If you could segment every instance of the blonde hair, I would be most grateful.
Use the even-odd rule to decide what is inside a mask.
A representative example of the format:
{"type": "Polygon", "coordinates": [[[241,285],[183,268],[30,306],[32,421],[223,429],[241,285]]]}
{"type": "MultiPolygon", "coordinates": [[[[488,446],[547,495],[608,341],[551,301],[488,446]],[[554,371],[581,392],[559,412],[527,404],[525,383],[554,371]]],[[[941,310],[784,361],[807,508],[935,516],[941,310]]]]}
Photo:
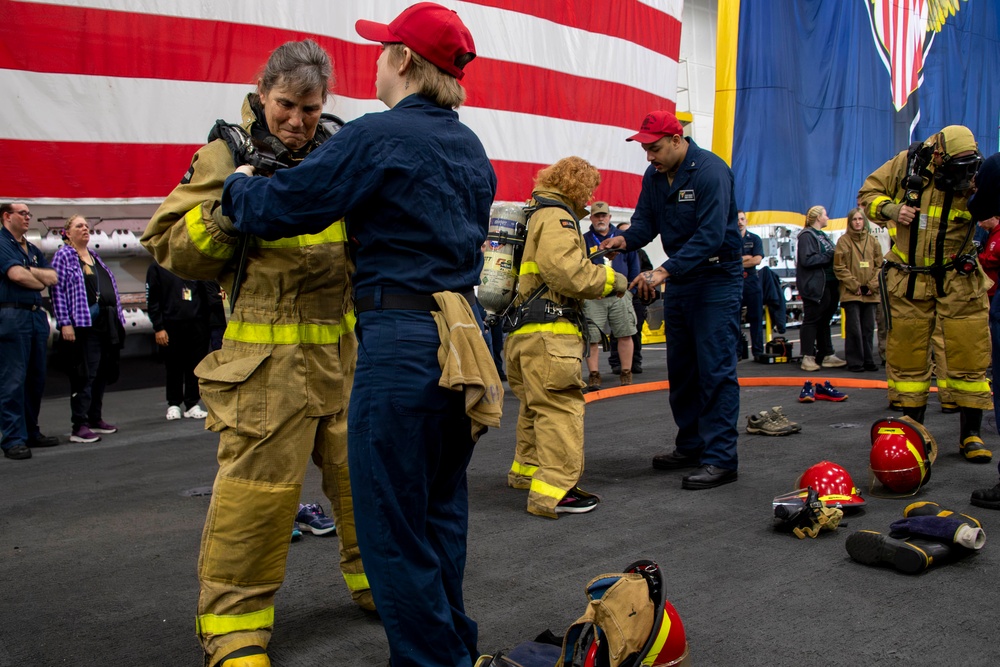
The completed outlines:
{"type": "Polygon", "coordinates": [[[579,207],[584,207],[590,199],[594,191],[601,181],[600,172],[595,167],[585,160],[576,156],[571,156],[560,160],[553,164],[540,170],[535,179],[535,190],[550,188],[557,190],[563,194],[579,207]]]}
{"type": "MultiPolygon", "coordinates": [[[[407,81],[416,88],[415,92],[430,98],[441,107],[456,109],[465,101],[466,91],[455,77],[442,71],[435,65],[410,49],[411,57],[411,63],[406,75],[407,81]]],[[[405,45],[401,43],[386,44],[388,63],[393,66],[397,66],[403,61],[405,45]]]]}
{"type": "Polygon", "coordinates": [[[805,223],[806,226],[813,226],[817,221],[820,215],[825,211],[825,207],[818,205],[813,206],[807,211],[805,223]]]}

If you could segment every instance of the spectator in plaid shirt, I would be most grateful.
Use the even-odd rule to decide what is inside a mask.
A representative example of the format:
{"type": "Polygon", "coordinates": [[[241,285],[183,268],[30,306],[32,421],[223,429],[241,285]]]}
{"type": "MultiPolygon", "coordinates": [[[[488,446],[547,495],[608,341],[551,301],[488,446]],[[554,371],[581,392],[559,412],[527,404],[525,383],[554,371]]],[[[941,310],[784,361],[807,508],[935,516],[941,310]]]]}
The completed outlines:
{"type": "Polygon", "coordinates": [[[50,289],[57,324],[70,357],[70,368],[72,429],[71,442],[89,443],[100,440],[99,434],[116,433],[117,427],[104,421],[102,415],[103,397],[106,385],[117,381],[119,352],[124,338],[124,318],[114,275],[97,255],[88,249],[91,231],[87,221],[81,214],[68,218],[63,234],[67,244],[57,250],[51,262],[60,282],[50,289]]]}

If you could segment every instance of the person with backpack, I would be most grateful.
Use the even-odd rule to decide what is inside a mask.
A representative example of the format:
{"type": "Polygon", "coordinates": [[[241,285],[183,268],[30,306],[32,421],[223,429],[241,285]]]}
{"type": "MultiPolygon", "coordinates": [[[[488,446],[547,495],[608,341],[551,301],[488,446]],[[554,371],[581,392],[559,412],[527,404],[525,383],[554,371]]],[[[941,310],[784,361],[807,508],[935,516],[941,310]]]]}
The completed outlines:
{"type": "Polygon", "coordinates": [[[923,424],[930,388],[932,370],[927,360],[935,327],[940,323],[944,345],[939,370],[960,413],[959,451],[968,462],[987,463],[993,456],[980,435],[982,412],[993,407],[990,385],[985,374],[990,362],[988,278],[976,260],[976,251],[972,241],[976,225],[968,208],[973,178],[983,161],[974,135],[967,127],[953,124],[900,152],[869,175],[859,191],[857,200],[873,223],[883,226],[896,222],[896,243],[886,254],[882,277],[888,312],[887,374],[889,401],[901,403],[904,414],[923,424]]]}
{"type": "Polygon", "coordinates": [[[329,220],[344,218],[353,262],[354,310],[337,311],[357,318],[358,360],[348,417],[350,477],[361,552],[395,667],[468,667],[478,656],[478,626],[465,610],[463,584],[467,550],[469,495],[466,472],[479,436],[488,425],[497,426],[504,393],[473,309],[497,178],[482,142],[457,116],[466,92],[460,81],[477,54],[472,36],[456,12],[435,3],[421,2],[405,9],[388,24],[359,19],[354,28],[362,39],[382,44],[375,66],[375,93],[388,110],[355,118],[296,169],[276,172],[272,178],[255,177],[252,166],[241,166],[225,182],[222,210],[233,216],[241,230],[271,239],[320,231],[329,220]]]}
{"type": "Polygon", "coordinates": [[[581,363],[586,336],[581,300],[627,295],[628,279],[609,264],[591,262],[587,254],[587,245],[579,228],[579,219],[587,214],[586,205],[600,181],[599,171],[580,157],[564,158],[538,172],[529,207],[528,233],[521,265],[517,293],[513,303],[514,319],[506,344],[508,383],[520,402],[514,461],[508,476],[508,487],[528,490],[527,510],[530,514],[556,519],[563,513],[587,513],[596,508],[599,498],[577,487],[584,470],[584,384],[581,363]]]}
{"type": "Polygon", "coordinates": [[[241,231],[221,207],[224,180],[248,157],[242,148],[252,144],[254,154],[268,152],[277,172],[299,164],[333,136],[341,123],[322,111],[333,72],[328,54],[312,40],[284,43],[270,55],[254,91],[244,99],[239,127],[215,127],[225,133],[197,151],[182,181],[163,202],[147,226],[142,242],[160,265],[183,279],[214,280],[234,287],[228,292],[234,308],[220,349],[206,356],[196,369],[208,414],[206,428],[220,433],[219,466],[203,535],[198,571],[201,588],[197,609],[197,631],[210,667],[234,665],[264,667],[275,616],[274,597],[283,582],[290,535],[299,509],[303,481],[310,459],[321,469],[323,490],[331,502],[339,540],[341,573],[355,603],[369,612],[375,607],[357,543],[347,452],[347,413],[357,350],[344,222],[328,216],[314,232],[272,242],[241,231]]]}

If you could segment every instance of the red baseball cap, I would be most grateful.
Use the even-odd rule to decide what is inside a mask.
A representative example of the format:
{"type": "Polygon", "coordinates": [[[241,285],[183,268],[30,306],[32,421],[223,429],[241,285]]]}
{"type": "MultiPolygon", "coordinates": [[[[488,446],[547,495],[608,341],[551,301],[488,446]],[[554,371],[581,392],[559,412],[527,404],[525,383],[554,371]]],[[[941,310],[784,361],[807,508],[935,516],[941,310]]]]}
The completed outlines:
{"type": "Polygon", "coordinates": [[[643,121],[639,132],[626,139],[626,141],[638,141],[642,143],[653,143],[665,136],[679,135],[683,137],[683,127],[674,114],[664,110],[657,110],[648,114],[643,121]]]}
{"type": "Polygon", "coordinates": [[[402,43],[443,71],[459,79],[464,76],[463,67],[457,64],[460,58],[468,54],[475,58],[475,46],[471,33],[454,11],[432,2],[421,2],[408,7],[388,25],[366,20],[358,20],[355,27],[358,34],[364,39],[384,43],[402,43]]]}

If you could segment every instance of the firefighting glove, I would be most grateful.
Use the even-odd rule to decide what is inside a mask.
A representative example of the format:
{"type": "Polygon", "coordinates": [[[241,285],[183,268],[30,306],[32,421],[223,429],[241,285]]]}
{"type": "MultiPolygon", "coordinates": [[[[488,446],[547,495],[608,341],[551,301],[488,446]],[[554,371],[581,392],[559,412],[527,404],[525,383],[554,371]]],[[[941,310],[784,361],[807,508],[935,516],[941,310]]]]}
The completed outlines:
{"type": "Polygon", "coordinates": [[[892,538],[916,537],[928,539],[946,543],[954,543],[969,549],[977,550],[982,548],[986,538],[983,529],[960,518],[953,516],[944,517],[940,516],[914,516],[893,522],[890,527],[892,538]]]}
{"type": "Polygon", "coordinates": [[[615,295],[620,297],[628,293],[628,288],[629,282],[626,276],[617,272],[615,272],[613,291],[615,295]]]}

